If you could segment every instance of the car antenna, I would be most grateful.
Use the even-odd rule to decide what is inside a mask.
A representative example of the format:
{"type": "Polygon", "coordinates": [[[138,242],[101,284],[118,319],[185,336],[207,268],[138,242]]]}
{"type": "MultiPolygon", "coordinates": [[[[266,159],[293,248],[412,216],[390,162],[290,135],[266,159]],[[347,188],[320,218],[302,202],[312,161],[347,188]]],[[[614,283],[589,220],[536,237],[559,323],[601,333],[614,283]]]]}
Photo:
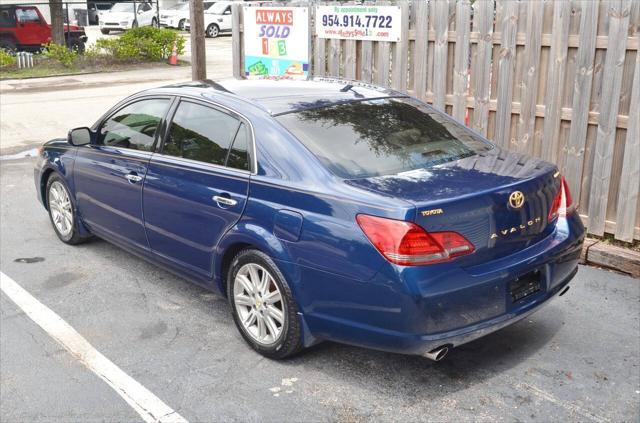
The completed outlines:
{"type": "Polygon", "coordinates": [[[340,92],[344,92],[353,91],[355,97],[358,98],[364,98],[364,96],[353,89],[355,87],[351,84],[346,84],[342,89],[341,87],[340,92]]]}
{"type": "Polygon", "coordinates": [[[353,85],[352,84],[349,84],[345,85],[342,89],[341,87],[340,92],[346,92],[350,91],[353,87],[353,85]]]}

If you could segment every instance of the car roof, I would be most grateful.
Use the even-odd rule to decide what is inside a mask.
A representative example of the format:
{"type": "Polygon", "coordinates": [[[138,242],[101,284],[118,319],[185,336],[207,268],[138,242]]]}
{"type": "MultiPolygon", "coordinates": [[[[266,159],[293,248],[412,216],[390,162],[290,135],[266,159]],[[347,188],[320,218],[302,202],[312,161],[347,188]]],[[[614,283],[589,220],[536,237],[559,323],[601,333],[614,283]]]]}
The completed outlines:
{"type": "Polygon", "coordinates": [[[302,110],[328,106],[356,101],[397,97],[406,97],[406,95],[390,89],[355,81],[327,78],[315,78],[307,81],[281,80],[250,80],[232,79],[215,82],[211,80],[170,85],[156,90],[165,92],[169,91],[175,94],[183,94],[200,96],[214,101],[230,96],[260,107],[272,115],[277,115],[302,110]]]}

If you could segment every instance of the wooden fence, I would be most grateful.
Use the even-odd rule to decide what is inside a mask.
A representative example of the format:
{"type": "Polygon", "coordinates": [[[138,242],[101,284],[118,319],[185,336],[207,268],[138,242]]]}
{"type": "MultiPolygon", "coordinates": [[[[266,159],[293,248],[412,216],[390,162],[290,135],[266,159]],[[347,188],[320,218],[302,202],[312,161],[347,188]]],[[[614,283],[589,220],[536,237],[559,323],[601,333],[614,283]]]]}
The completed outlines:
{"type": "MultiPolygon", "coordinates": [[[[477,0],[472,4],[467,0],[406,1],[366,2],[379,5],[396,4],[401,7],[404,25],[401,41],[396,43],[346,40],[330,40],[317,38],[312,26],[312,73],[317,76],[334,76],[371,82],[409,93],[434,105],[469,125],[502,147],[544,158],[557,164],[569,182],[572,194],[589,232],[596,235],[614,234],[616,239],[627,241],[640,240],[640,0],[596,0],[477,0]]],[[[242,9],[234,8],[234,75],[242,78],[242,9]]]]}

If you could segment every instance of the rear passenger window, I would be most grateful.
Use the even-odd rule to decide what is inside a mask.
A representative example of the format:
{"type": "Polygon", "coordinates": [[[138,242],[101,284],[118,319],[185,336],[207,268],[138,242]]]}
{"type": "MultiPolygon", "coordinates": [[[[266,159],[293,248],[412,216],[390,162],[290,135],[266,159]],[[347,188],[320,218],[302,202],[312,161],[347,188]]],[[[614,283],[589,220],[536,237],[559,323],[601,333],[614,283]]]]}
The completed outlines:
{"type": "Polygon", "coordinates": [[[229,166],[241,169],[248,169],[247,147],[248,141],[248,135],[243,123],[237,119],[225,113],[209,107],[194,103],[183,101],[179,105],[174,116],[164,147],[163,153],[165,154],[218,165],[226,165],[229,156],[229,166]],[[237,135],[238,144],[231,147],[237,135]]]}
{"type": "Polygon", "coordinates": [[[248,144],[250,139],[249,131],[246,125],[242,123],[238,131],[235,139],[228,155],[227,166],[238,169],[249,170],[248,144]]]}

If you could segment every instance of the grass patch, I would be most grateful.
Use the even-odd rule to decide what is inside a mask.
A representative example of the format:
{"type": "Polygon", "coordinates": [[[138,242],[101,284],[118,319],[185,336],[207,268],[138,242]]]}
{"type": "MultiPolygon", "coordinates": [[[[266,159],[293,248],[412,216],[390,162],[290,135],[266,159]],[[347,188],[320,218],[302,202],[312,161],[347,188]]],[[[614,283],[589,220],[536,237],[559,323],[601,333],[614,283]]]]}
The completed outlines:
{"type": "MultiPolygon", "coordinates": [[[[88,61],[69,67],[65,67],[53,61],[42,58],[38,58],[38,65],[33,68],[22,69],[12,68],[4,68],[0,69],[0,79],[15,79],[34,78],[52,76],[61,76],[73,74],[104,72],[113,72],[139,69],[152,68],[165,65],[161,62],[127,61],[115,61],[111,60],[99,61],[88,61]]],[[[179,66],[189,65],[188,62],[178,61],[179,66]]]]}

